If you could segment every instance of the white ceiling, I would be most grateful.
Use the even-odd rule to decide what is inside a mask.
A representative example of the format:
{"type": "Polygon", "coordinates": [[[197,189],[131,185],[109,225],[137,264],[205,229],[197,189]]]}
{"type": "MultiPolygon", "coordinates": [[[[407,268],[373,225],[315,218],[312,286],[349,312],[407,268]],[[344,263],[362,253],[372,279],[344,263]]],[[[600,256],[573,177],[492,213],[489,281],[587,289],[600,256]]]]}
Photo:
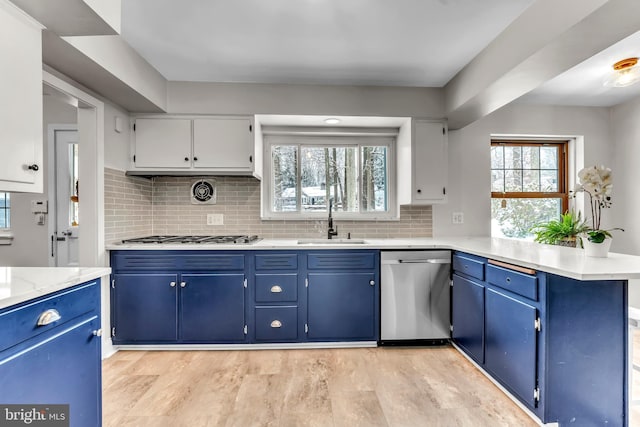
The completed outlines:
{"type": "Polygon", "coordinates": [[[442,87],[535,0],[235,0],[122,0],[122,37],[170,81],[187,81],[376,85],[442,87]]]}
{"type": "Polygon", "coordinates": [[[603,82],[612,70],[612,66],[615,62],[630,57],[640,57],[640,32],[637,32],[579,64],[520,98],[518,103],[586,106],[598,106],[609,107],[636,97],[640,96],[640,83],[632,86],[619,88],[603,86],[603,82]]]}
{"type": "MultiPolygon", "coordinates": [[[[536,0],[268,0],[122,0],[122,37],[169,81],[247,82],[271,83],[442,87],[536,0]]],[[[522,103],[588,106],[612,106],[640,95],[640,84],[625,88],[605,88],[602,84],[613,63],[627,57],[640,56],[640,31],[572,68],[517,100],[522,103]]]]}

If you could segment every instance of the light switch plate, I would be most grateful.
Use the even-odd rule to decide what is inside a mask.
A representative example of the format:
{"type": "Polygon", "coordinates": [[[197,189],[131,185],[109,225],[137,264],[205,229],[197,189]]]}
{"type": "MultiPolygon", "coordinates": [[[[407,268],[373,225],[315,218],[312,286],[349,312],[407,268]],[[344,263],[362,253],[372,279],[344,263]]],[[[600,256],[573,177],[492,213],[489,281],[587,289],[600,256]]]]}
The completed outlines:
{"type": "Polygon", "coordinates": [[[212,226],[219,225],[223,225],[224,223],[224,215],[222,214],[207,214],[207,225],[212,226]]]}
{"type": "Polygon", "coordinates": [[[464,216],[463,212],[453,212],[452,215],[452,223],[455,224],[463,224],[464,222],[464,216]]]}

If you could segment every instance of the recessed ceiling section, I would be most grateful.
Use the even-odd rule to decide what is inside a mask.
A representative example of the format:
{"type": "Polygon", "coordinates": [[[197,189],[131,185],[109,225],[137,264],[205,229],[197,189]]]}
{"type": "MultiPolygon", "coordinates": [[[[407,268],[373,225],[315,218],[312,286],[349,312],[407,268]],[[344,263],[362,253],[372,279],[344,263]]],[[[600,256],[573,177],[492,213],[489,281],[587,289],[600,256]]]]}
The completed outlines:
{"type": "Polygon", "coordinates": [[[640,83],[625,87],[607,87],[603,84],[612,71],[613,64],[623,59],[631,57],[640,57],[640,32],[637,32],[595,55],[535,89],[519,99],[518,103],[576,106],[586,106],[609,107],[640,96],[640,83]]]}
{"type": "Polygon", "coordinates": [[[371,85],[440,87],[444,85],[531,4],[535,0],[405,0],[398,2],[383,0],[357,0],[346,2],[325,2],[317,0],[247,0],[232,2],[201,0],[176,1],[166,0],[122,0],[122,37],[170,81],[247,82],[272,83],[371,85]]]}

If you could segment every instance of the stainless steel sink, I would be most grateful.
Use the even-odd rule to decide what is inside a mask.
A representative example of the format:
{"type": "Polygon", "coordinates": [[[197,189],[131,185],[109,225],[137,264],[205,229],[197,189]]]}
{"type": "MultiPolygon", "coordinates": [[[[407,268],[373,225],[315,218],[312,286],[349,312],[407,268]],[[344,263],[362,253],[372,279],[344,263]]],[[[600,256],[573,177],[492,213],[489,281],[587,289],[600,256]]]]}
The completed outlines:
{"type": "Polygon", "coordinates": [[[367,242],[362,239],[302,239],[297,241],[297,244],[301,245],[322,244],[364,244],[367,242]]]}

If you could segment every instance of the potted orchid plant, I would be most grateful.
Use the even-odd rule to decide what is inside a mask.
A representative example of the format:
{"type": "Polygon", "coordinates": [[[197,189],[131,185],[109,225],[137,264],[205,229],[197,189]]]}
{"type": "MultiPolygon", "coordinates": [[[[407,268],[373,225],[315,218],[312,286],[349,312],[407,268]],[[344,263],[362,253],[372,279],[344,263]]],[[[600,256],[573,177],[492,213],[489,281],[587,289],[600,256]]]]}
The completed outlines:
{"type": "Polygon", "coordinates": [[[589,204],[591,211],[591,225],[582,241],[587,256],[606,257],[608,253],[611,242],[611,231],[618,230],[625,231],[621,228],[601,229],[601,222],[602,210],[611,207],[611,195],[613,186],[611,169],[602,166],[596,166],[586,167],[579,171],[578,176],[579,182],[572,193],[573,197],[577,192],[583,192],[587,195],[589,204]]]}

